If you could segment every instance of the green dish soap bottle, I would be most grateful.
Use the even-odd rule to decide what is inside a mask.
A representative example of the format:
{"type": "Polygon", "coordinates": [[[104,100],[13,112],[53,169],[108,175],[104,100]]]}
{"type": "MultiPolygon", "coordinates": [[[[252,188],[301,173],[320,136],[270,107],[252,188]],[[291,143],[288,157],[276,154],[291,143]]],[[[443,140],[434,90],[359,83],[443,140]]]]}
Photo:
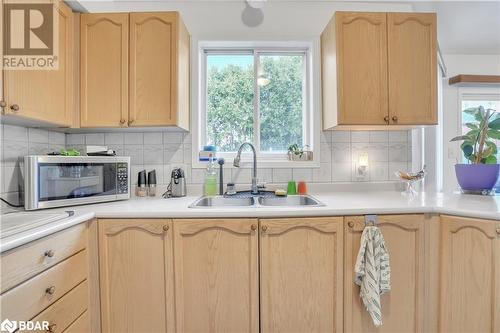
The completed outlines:
{"type": "Polygon", "coordinates": [[[215,165],[212,154],[209,155],[209,160],[208,165],[206,171],[204,186],[204,195],[207,196],[215,196],[217,193],[217,175],[215,165]]]}

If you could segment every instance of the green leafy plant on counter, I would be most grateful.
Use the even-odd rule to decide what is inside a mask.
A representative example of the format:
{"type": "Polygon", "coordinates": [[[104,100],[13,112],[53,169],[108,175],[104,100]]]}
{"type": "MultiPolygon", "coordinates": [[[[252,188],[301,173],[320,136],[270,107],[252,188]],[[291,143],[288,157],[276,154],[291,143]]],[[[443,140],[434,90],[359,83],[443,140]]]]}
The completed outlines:
{"type": "Polygon", "coordinates": [[[494,141],[500,139],[500,114],[493,109],[485,109],[482,106],[471,108],[462,111],[474,117],[475,121],[464,124],[471,130],[464,135],[458,136],[452,139],[451,141],[463,141],[461,148],[465,157],[470,163],[477,164],[494,164],[498,163],[496,155],[498,151],[497,147],[494,141]]]}
{"type": "Polygon", "coordinates": [[[65,149],[61,149],[60,151],[60,155],[63,156],[80,156],[80,152],[79,151],[75,149],[71,149],[67,150],[65,149]]]}
{"type": "Polygon", "coordinates": [[[291,154],[297,155],[301,158],[304,153],[304,150],[297,145],[299,144],[293,144],[288,147],[288,153],[291,154]]]}

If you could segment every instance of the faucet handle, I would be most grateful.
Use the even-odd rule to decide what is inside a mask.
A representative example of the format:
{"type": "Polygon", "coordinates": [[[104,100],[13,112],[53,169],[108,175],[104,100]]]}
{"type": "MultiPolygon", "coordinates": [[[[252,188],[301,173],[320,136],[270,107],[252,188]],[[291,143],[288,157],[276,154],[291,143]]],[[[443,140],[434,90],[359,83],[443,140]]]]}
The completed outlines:
{"type": "Polygon", "coordinates": [[[266,182],[261,182],[257,184],[257,188],[260,189],[265,189],[266,187],[266,182]]]}

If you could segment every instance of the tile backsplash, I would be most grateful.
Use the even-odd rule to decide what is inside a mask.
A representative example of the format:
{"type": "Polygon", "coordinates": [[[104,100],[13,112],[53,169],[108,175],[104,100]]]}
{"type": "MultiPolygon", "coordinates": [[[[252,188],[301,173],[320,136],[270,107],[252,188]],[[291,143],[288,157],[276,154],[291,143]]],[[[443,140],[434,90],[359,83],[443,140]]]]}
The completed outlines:
{"type": "Polygon", "coordinates": [[[45,154],[51,151],[57,151],[65,147],[66,137],[64,133],[57,132],[44,129],[28,128],[19,126],[5,125],[0,125],[1,151],[1,161],[0,165],[1,183],[0,182],[2,197],[17,203],[18,181],[20,173],[19,161],[19,157],[31,154],[45,154]]]}
{"type": "MultiPolygon", "coordinates": [[[[137,173],[144,169],[148,170],[156,169],[158,184],[167,184],[173,167],[181,167],[185,170],[188,184],[203,184],[205,169],[191,168],[191,135],[186,132],[171,131],[165,132],[126,132],[71,134],[66,134],[43,129],[38,129],[7,125],[1,125],[2,137],[1,175],[2,179],[1,190],[3,197],[7,194],[11,197],[16,196],[19,169],[18,157],[30,154],[43,154],[63,148],[74,148],[82,151],[85,145],[107,145],[119,155],[130,156],[132,165],[132,183],[136,182],[137,173]]],[[[387,181],[394,180],[394,171],[411,169],[412,144],[410,131],[323,131],[321,135],[321,163],[319,168],[259,168],[259,180],[268,183],[284,183],[291,179],[322,183],[366,181],[387,181]],[[366,178],[360,180],[356,176],[357,163],[359,154],[368,154],[368,173],[366,178]]],[[[225,181],[233,181],[240,184],[251,182],[251,168],[225,168],[225,181]]]]}

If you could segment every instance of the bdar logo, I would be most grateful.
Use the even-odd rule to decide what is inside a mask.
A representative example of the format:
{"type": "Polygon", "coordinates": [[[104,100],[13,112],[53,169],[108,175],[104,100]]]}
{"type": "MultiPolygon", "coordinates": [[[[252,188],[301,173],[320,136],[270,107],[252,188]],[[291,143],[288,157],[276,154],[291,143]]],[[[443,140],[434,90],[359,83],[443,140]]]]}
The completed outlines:
{"type": "Polygon", "coordinates": [[[4,24],[5,55],[9,56],[32,55],[40,56],[47,55],[53,55],[54,45],[54,6],[50,3],[6,3],[4,6],[5,23],[4,24]]]}
{"type": "Polygon", "coordinates": [[[0,325],[0,331],[6,331],[11,333],[15,331],[17,328],[17,323],[14,321],[10,321],[9,319],[5,319],[0,325]]]}

